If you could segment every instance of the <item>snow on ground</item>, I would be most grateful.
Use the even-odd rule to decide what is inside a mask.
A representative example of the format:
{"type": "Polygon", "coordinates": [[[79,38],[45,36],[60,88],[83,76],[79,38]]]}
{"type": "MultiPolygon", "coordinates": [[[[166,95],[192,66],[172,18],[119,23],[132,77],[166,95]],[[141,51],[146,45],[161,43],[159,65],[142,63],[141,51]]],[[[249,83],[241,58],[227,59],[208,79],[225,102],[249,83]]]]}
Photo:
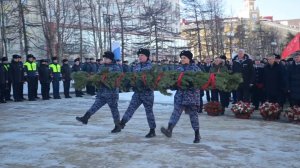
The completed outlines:
{"type": "MultiPolygon", "coordinates": [[[[188,116],[183,114],[179,122],[174,129],[173,138],[167,138],[158,130],[162,125],[166,127],[173,108],[173,97],[167,97],[156,93],[154,109],[157,124],[156,137],[151,139],[143,138],[149,130],[143,106],[140,107],[122,132],[115,134],[109,133],[114,126],[108,106],[104,106],[90,119],[88,125],[83,125],[75,120],[75,116],[81,116],[92,105],[94,98],[86,95],[82,98],[27,102],[0,104],[0,164],[0,168],[31,167],[123,167],[127,168],[154,167],[222,167],[238,168],[243,167],[300,167],[300,148],[298,144],[300,139],[300,125],[290,124],[283,119],[278,122],[268,122],[261,119],[257,111],[251,120],[235,119],[228,109],[225,116],[213,117],[201,113],[199,117],[201,129],[200,130],[202,138],[200,144],[192,144],[194,136],[188,116]]],[[[119,110],[122,116],[128,106],[132,93],[120,93],[119,110]]]]}

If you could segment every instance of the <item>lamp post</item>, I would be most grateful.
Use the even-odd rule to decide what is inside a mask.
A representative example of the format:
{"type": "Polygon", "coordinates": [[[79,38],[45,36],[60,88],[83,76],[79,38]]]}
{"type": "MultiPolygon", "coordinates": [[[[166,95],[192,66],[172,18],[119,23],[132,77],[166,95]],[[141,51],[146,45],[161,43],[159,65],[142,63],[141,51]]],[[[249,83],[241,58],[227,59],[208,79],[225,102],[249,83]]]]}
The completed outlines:
{"type": "Polygon", "coordinates": [[[112,43],[111,40],[112,42],[111,37],[111,27],[112,15],[107,14],[103,14],[105,20],[108,25],[109,37],[109,48],[111,52],[112,48],[112,43]]]}
{"type": "Polygon", "coordinates": [[[275,53],[275,49],[277,45],[277,43],[278,42],[274,41],[272,43],[271,41],[272,51],[274,53],[275,53]]]}
{"type": "Polygon", "coordinates": [[[229,43],[231,44],[229,44],[230,58],[232,58],[232,39],[234,36],[234,32],[230,31],[231,32],[227,32],[227,36],[229,39],[229,43]]]}

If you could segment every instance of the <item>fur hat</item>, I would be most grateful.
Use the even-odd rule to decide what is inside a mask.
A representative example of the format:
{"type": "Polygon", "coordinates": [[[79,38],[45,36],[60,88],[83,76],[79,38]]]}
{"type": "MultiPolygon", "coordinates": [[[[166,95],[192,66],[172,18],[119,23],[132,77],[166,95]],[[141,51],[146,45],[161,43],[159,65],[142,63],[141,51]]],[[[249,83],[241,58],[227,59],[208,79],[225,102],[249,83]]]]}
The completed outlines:
{"type": "Polygon", "coordinates": [[[190,51],[186,50],[183,50],[182,52],[181,50],[180,57],[185,56],[190,60],[191,63],[193,60],[193,55],[190,51]]]}
{"type": "Polygon", "coordinates": [[[106,51],[103,56],[105,58],[107,58],[113,61],[114,61],[114,53],[110,51],[106,51]]]}
{"type": "Polygon", "coordinates": [[[150,51],[148,49],[140,48],[137,53],[137,55],[142,54],[143,54],[147,57],[151,56],[150,55],[150,51]]]}

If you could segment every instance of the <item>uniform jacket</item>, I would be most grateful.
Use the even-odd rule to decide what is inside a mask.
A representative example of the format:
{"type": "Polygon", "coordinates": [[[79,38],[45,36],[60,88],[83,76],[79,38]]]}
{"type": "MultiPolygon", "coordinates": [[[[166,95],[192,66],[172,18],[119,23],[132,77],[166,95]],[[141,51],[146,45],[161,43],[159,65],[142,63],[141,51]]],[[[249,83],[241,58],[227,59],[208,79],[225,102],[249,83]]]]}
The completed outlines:
{"type": "MultiPolygon", "coordinates": [[[[178,89],[175,94],[174,98],[174,102],[178,103],[181,105],[193,105],[200,106],[200,90],[197,89],[183,90],[178,89]]],[[[193,64],[188,64],[190,65],[183,65],[177,68],[177,71],[182,72],[189,71],[198,72],[196,71],[201,71],[197,65],[193,64]]]]}
{"type": "MultiPolygon", "coordinates": [[[[133,72],[137,72],[150,71],[152,68],[152,64],[150,60],[146,61],[148,62],[143,63],[139,63],[133,68],[133,72]]],[[[142,88],[144,85],[141,80],[137,85],[142,88]]],[[[144,91],[153,91],[149,88],[144,87],[143,90],[144,91]]],[[[137,88],[133,88],[133,89],[136,93],[138,91],[137,88]]]]}
{"type": "Polygon", "coordinates": [[[51,81],[51,72],[48,65],[42,64],[41,64],[38,69],[39,75],[40,84],[41,83],[50,83],[51,81]]]}
{"type": "Polygon", "coordinates": [[[22,82],[24,80],[23,69],[23,65],[18,62],[16,62],[13,60],[10,65],[9,73],[11,77],[11,79],[13,83],[22,82]]]}
{"type": "Polygon", "coordinates": [[[275,62],[273,66],[269,65],[269,64],[265,66],[264,71],[263,79],[264,89],[267,95],[269,94],[273,95],[275,94],[280,96],[282,92],[285,87],[285,83],[282,71],[282,67],[278,64],[275,62]]]}
{"type": "Polygon", "coordinates": [[[61,68],[62,79],[67,80],[71,80],[71,73],[72,69],[70,68],[69,64],[63,64],[61,68]]]}
{"type": "MultiPolygon", "coordinates": [[[[122,72],[122,70],[119,65],[115,64],[117,63],[113,63],[111,64],[103,64],[99,70],[99,72],[100,72],[104,70],[108,70],[110,72],[122,72]]],[[[103,95],[108,96],[112,94],[119,94],[119,89],[110,89],[104,86],[100,87],[100,88],[98,92],[98,94],[102,94],[103,95]]]]}

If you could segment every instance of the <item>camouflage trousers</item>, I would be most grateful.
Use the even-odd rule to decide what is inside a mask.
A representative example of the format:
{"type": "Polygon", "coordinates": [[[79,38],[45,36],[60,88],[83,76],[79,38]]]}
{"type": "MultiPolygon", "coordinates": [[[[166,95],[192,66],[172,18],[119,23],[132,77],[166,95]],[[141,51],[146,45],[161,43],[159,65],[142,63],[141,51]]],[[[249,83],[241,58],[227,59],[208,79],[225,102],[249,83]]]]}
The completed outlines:
{"type": "Polygon", "coordinates": [[[145,92],[138,93],[140,92],[134,92],[134,93],[130,102],[129,106],[126,111],[122,119],[126,123],[130,120],[134,113],[141,104],[143,104],[144,108],[145,108],[148,124],[150,128],[151,129],[155,129],[156,127],[155,119],[153,111],[154,96],[154,92],[152,91],[145,91],[145,92]]]}
{"type": "Polygon", "coordinates": [[[190,120],[192,127],[195,131],[198,130],[199,130],[199,125],[198,114],[197,109],[200,107],[195,106],[191,106],[176,104],[174,104],[174,109],[169,121],[169,125],[170,124],[174,126],[175,126],[179,120],[183,111],[185,110],[186,113],[189,114],[190,120]]]}
{"type": "Polygon", "coordinates": [[[104,94],[98,91],[96,99],[94,103],[91,107],[87,112],[91,115],[95,114],[97,111],[107,103],[111,111],[113,119],[115,124],[118,124],[120,120],[120,116],[119,112],[118,107],[119,94],[114,93],[112,94],[104,94]]]}

